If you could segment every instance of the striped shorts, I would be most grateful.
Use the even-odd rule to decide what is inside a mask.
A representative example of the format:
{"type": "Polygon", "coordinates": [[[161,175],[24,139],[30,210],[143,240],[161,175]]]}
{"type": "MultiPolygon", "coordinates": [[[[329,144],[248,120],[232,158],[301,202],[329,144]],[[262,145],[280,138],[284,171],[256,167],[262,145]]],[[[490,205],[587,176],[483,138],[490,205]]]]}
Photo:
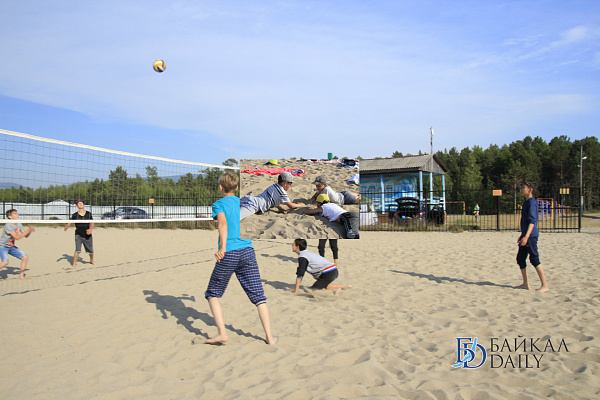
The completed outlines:
{"type": "Polygon", "coordinates": [[[240,249],[226,252],[224,258],[220,261],[216,263],[205,294],[207,300],[213,297],[221,298],[226,290],[231,276],[234,272],[243,289],[252,303],[257,306],[266,302],[266,301],[254,250],[251,246],[240,249]]]}

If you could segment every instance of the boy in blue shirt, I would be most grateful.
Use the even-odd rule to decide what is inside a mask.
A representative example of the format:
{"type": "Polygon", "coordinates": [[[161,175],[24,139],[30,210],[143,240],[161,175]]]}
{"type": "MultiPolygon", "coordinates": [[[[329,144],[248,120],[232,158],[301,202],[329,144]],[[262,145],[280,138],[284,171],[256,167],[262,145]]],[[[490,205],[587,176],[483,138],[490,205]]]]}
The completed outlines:
{"type": "Polygon", "coordinates": [[[237,175],[232,173],[225,173],[219,180],[220,190],[224,197],[212,205],[213,217],[218,222],[219,242],[219,249],[215,255],[217,261],[209,282],[205,297],[208,301],[218,330],[218,335],[205,341],[209,344],[221,344],[226,342],[228,338],[219,299],[224,294],[232,274],[235,273],[242,287],[252,303],[257,306],[260,319],[266,335],[266,343],[272,345],[278,340],[272,336],[270,322],[270,318],[254,250],[250,239],[240,239],[240,200],[234,193],[238,186],[239,179],[237,175]]]}
{"type": "Polygon", "coordinates": [[[524,181],[521,186],[521,193],[526,199],[522,207],[522,212],[520,224],[521,234],[517,242],[519,247],[518,253],[516,259],[521,271],[523,282],[518,288],[529,289],[528,279],[526,267],[526,260],[528,255],[531,263],[535,268],[541,282],[541,286],[537,291],[546,293],[549,289],[546,280],[543,267],[540,262],[537,244],[539,234],[538,229],[538,218],[539,208],[537,200],[533,196],[533,191],[537,186],[534,182],[524,181]]]}

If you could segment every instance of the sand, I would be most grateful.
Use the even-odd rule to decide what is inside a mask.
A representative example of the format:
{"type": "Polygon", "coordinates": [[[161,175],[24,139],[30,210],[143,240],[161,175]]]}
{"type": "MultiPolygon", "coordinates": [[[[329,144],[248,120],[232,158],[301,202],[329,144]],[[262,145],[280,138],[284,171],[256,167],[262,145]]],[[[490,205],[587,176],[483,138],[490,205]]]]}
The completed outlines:
{"type": "MultiPolygon", "coordinates": [[[[336,297],[320,292],[295,295],[287,291],[295,280],[296,260],[289,241],[254,241],[278,345],[266,346],[256,311],[233,278],[222,302],[230,341],[222,347],[191,343],[196,336],[200,341],[217,332],[203,295],[214,264],[217,231],[160,230],[101,228],[95,230],[96,266],[81,262],[78,270],[68,271],[73,249],[73,231],[43,227],[18,244],[31,256],[26,281],[18,280],[17,262],[12,258],[9,268],[0,272],[0,398],[5,399],[298,399],[398,398],[419,399],[544,399],[596,399],[600,391],[600,228],[585,228],[583,233],[542,234],[539,244],[551,291],[545,294],[511,288],[521,281],[515,261],[517,233],[420,233],[364,232],[359,240],[340,240],[340,282],[355,286],[336,297]],[[542,339],[536,344],[544,349],[549,339],[556,350],[562,339],[567,346],[559,351],[533,351],[540,358],[540,368],[491,367],[489,360],[478,369],[454,369],[457,355],[456,337],[475,337],[488,349],[492,337],[513,341],[518,337],[542,339]]],[[[533,285],[539,284],[534,272],[529,271],[533,285]]],[[[317,240],[311,240],[310,249],[315,251],[317,240]]]]}
{"type": "MultiPolygon", "coordinates": [[[[310,200],[316,190],[313,182],[318,175],[326,175],[329,185],[338,193],[345,189],[358,196],[359,188],[356,184],[346,182],[354,175],[360,172],[356,169],[341,167],[336,164],[291,160],[278,160],[278,165],[273,168],[282,168],[303,169],[307,172],[301,177],[294,176],[294,182],[288,193],[292,202],[305,205],[305,207],[289,211],[285,214],[279,213],[276,207],[261,215],[253,215],[246,218],[241,222],[241,238],[262,239],[303,238],[307,239],[332,238],[345,238],[345,232],[341,224],[334,222],[330,222],[324,217],[304,214],[304,209],[316,207],[316,203],[311,203],[310,200]]],[[[246,173],[241,173],[240,196],[249,195],[259,195],[268,187],[277,182],[278,175],[254,175],[246,173]]],[[[241,160],[240,165],[241,171],[247,167],[270,168],[264,164],[269,160],[241,160]]],[[[356,205],[343,205],[342,207],[348,211],[358,212],[360,206],[356,205]]]]}

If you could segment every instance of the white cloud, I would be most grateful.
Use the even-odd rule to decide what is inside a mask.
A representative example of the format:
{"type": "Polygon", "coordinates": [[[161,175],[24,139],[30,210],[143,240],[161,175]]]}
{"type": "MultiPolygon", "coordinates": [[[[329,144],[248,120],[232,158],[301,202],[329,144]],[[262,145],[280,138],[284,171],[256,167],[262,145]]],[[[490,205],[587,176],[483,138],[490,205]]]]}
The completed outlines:
{"type": "MultiPolygon", "coordinates": [[[[205,141],[213,137],[220,147],[239,153],[250,152],[259,156],[278,153],[290,156],[336,153],[368,156],[387,155],[395,150],[414,153],[428,147],[429,125],[470,146],[483,126],[497,133],[526,129],[538,118],[552,119],[554,114],[578,113],[597,100],[568,87],[535,76],[540,70],[549,75],[547,66],[536,61],[555,48],[568,53],[569,46],[590,42],[598,32],[581,24],[564,32],[559,40],[542,45],[543,34],[515,34],[516,39],[499,39],[507,46],[493,45],[456,30],[462,21],[411,20],[412,15],[389,15],[359,3],[351,3],[342,11],[330,3],[288,3],[279,5],[241,2],[106,2],[89,4],[75,2],[57,7],[55,3],[27,3],[7,9],[0,21],[6,39],[0,42],[0,50],[10,62],[0,65],[0,86],[0,94],[81,112],[101,120],[122,121],[196,133],[205,141]],[[151,65],[155,58],[165,59],[168,68],[161,75],[152,71],[151,65]]],[[[561,57],[560,64],[566,69],[580,57],[561,57]]]]}

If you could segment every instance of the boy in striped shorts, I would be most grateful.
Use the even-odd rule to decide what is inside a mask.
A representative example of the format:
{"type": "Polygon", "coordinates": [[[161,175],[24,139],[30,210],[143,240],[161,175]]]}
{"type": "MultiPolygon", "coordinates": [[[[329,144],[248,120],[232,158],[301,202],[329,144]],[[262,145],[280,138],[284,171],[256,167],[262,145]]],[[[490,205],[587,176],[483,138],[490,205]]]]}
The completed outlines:
{"type": "Polygon", "coordinates": [[[209,344],[224,344],[228,339],[219,298],[224,294],[232,274],[235,272],[236,276],[242,287],[252,303],[257,306],[258,314],[266,335],[266,343],[272,345],[278,340],[272,336],[269,313],[254,250],[250,239],[240,239],[240,199],[234,194],[238,187],[239,178],[235,173],[225,173],[219,180],[220,190],[224,197],[212,205],[213,217],[218,222],[219,242],[219,249],[215,255],[217,261],[205,293],[218,330],[218,335],[205,341],[209,344]]]}
{"type": "Polygon", "coordinates": [[[339,275],[336,265],[323,257],[307,250],[307,243],[305,239],[296,239],[292,245],[292,249],[298,256],[298,261],[299,265],[296,272],[296,281],[293,293],[297,293],[301,282],[305,273],[309,272],[317,281],[309,288],[314,289],[321,289],[338,295],[341,290],[351,288],[351,285],[341,285],[332,283],[339,275]]]}

